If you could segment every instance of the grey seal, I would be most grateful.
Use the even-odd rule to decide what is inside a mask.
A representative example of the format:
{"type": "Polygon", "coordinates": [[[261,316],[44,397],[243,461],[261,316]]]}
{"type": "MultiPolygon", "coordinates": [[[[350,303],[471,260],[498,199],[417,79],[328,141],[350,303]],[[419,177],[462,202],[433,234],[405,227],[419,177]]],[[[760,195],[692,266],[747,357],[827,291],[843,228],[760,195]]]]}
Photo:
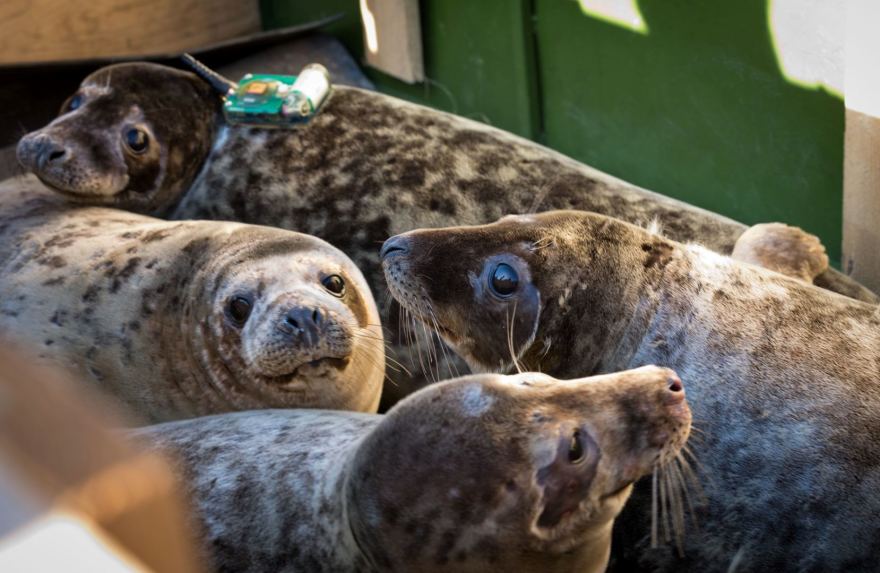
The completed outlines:
{"type": "Polygon", "coordinates": [[[632,482],[675,459],[689,434],[690,414],[680,379],[670,370],[647,366],[633,371],[565,382],[532,372],[513,376],[477,375],[435,384],[399,402],[386,416],[323,411],[275,410],[229,414],[164,424],[138,431],[135,437],[175,455],[180,475],[195,502],[197,528],[202,531],[206,559],[219,571],[446,572],[494,571],[600,573],[608,560],[613,522],[629,496],[632,482]]]}
{"type": "Polygon", "coordinates": [[[318,238],[283,230],[242,224],[208,221],[169,222],[114,209],[73,207],[29,176],[0,183],[0,333],[29,345],[42,360],[62,366],[118,398],[147,420],[164,420],[234,410],[274,407],[316,407],[376,411],[384,374],[383,337],[374,300],[360,272],[344,254],[318,238]]]}
{"type": "MultiPolygon", "coordinates": [[[[366,276],[381,310],[389,306],[376,248],[391,235],[418,228],[488,223],[506,214],[571,208],[597,212],[645,226],[656,220],[673,240],[698,243],[728,255],[746,226],[722,216],[629,184],[535,143],[481,123],[361,89],[337,85],[315,119],[295,130],[272,130],[227,126],[220,112],[221,97],[196,75],[156,64],[130,63],[104,67],[86,78],[52,123],[23,137],[17,149],[21,163],[68,198],[93,205],[112,206],[171,219],[219,219],[280,227],[319,236],[349,255],[366,276]]],[[[875,294],[831,268],[816,278],[816,284],[870,302],[879,302],[875,294]]],[[[410,354],[409,341],[399,335],[396,308],[389,308],[382,318],[391,330],[392,354],[402,361],[410,354]]],[[[386,404],[424,382],[389,372],[399,385],[386,385],[386,404]]],[[[432,356],[435,378],[443,377],[442,352],[432,356]]]]}
{"type": "Polygon", "coordinates": [[[566,378],[653,364],[674,368],[688,386],[690,403],[704,439],[693,446],[703,469],[705,502],[696,509],[699,527],[685,536],[684,557],[648,548],[640,525],[645,500],[637,494],[619,520],[622,537],[616,540],[616,567],[668,571],[855,571],[874,570],[880,550],[880,441],[880,383],[880,321],[875,306],[836,295],[776,273],[737,262],[695,245],[683,245],[621,221],[589,213],[564,211],[507,218],[491,225],[415,231],[392,238],[383,247],[385,270],[392,293],[409,311],[437,330],[476,370],[510,370],[514,365],[566,378]]]}

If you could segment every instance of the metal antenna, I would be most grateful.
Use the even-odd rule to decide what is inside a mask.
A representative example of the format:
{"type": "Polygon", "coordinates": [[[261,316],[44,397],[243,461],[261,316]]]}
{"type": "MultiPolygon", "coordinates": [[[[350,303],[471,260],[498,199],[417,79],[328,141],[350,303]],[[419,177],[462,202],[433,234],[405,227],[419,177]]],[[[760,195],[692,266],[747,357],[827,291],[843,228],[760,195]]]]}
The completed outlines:
{"type": "Polygon", "coordinates": [[[220,74],[212,70],[189,54],[185,52],[181,57],[182,62],[197,75],[206,81],[220,94],[225,95],[237,88],[237,84],[226,78],[220,74]]]}

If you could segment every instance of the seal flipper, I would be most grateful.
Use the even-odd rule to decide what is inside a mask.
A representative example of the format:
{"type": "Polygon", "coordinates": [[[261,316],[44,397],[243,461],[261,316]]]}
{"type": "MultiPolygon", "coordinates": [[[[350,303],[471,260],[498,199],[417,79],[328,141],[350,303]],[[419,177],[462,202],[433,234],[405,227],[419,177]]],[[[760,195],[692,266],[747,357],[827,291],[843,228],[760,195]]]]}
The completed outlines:
{"type": "Polygon", "coordinates": [[[733,259],[763,267],[811,284],[818,275],[828,269],[829,261],[826,251],[819,238],[799,228],[780,223],[768,223],[751,226],[738,240],[731,255],[733,259]]]}

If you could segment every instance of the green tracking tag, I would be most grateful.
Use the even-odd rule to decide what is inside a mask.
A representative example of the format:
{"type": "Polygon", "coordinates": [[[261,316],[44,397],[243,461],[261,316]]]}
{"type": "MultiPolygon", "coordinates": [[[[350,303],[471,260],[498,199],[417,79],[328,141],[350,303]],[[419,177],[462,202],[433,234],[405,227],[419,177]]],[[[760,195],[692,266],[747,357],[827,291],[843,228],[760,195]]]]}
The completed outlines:
{"type": "Polygon", "coordinates": [[[331,88],[327,70],[321,64],[310,64],[297,76],[262,74],[247,74],[226,95],[223,109],[227,122],[234,125],[248,125],[260,127],[292,127],[310,120],[317,112],[328,96],[331,88]]]}

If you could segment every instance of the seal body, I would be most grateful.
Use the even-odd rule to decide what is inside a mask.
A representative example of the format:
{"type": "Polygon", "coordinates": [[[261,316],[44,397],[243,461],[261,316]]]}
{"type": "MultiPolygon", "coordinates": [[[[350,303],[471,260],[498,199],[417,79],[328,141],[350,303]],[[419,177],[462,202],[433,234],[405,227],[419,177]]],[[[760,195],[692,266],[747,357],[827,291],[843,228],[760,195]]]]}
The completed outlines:
{"type": "Polygon", "coordinates": [[[0,332],[27,344],[44,360],[72,370],[118,398],[146,419],[162,420],[234,410],[271,407],[318,407],[376,411],[384,372],[382,333],[375,304],[363,277],[347,257],[319,239],[283,230],[231,223],[195,221],[169,222],[113,209],[72,207],[29,177],[4,181],[0,194],[0,332]]]}
{"type": "MultiPolygon", "coordinates": [[[[110,205],[173,219],[218,219],[273,226],[317,235],[345,252],[363,272],[386,313],[383,317],[391,329],[392,354],[401,360],[426,346],[427,340],[412,346],[398,331],[397,309],[389,307],[376,247],[391,235],[417,228],[487,223],[507,214],[571,208],[592,211],[644,226],[656,220],[673,240],[699,243],[720,253],[730,253],[746,225],[629,184],[532,142],[487,125],[369,91],[337,85],[315,119],[295,130],[271,130],[225,126],[219,113],[220,97],[205,90],[207,84],[192,74],[150,64],[122,64],[104,68],[87,77],[51,124],[22,138],[18,150],[20,162],[68,198],[94,205],[110,205]]],[[[816,284],[876,304],[876,295],[840,273],[829,269],[816,278],[816,284]]],[[[390,372],[397,384],[386,385],[388,405],[426,381],[390,372]]],[[[443,352],[434,352],[420,365],[436,379],[444,377],[443,352]]],[[[453,360],[446,373],[456,372],[453,360]]]]}
{"type": "MultiPolygon", "coordinates": [[[[719,215],[626,183],[532,142],[484,124],[358,88],[337,86],[317,117],[296,131],[225,127],[219,110],[222,99],[195,75],[152,64],[134,63],[108,66],[87,77],[53,123],[22,138],[18,151],[20,162],[69,198],[176,218],[212,218],[276,226],[319,235],[352,256],[375,288],[380,280],[374,242],[413,228],[487,223],[507,214],[573,208],[595,212],[643,225],[656,220],[672,240],[696,242],[721,253],[730,253],[746,226],[719,215]]],[[[818,285],[875,303],[878,297],[844,276],[829,270],[817,279],[818,285]]]]}
{"type": "Polygon", "coordinates": [[[322,411],[268,411],[237,413],[159,425],[139,431],[137,436],[176,455],[179,470],[195,501],[205,554],[219,571],[431,571],[602,572],[607,562],[612,523],[629,495],[631,482],[674,459],[689,433],[690,415],[679,378],[669,369],[652,367],[582,380],[562,381],[538,374],[472,376],[436,384],[404,400],[384,416],[322,411]]]}
{"type": "Polygon", "coordinates": [[[875,569],[880,537],[880,471],[878,364],[880,360],[880,323],[874,306],[848,299],[772,272],[739,263],[697,246],[685,246],[622,222],[587,213],[558,212],[526,217],[511,217],[489,226],[416,231],[390,239],[383,248],[389,285],[399,301],[421,317],[429,307],[432,320],[447,341],[477,369],[509,369],[515,364],[563,378],[654,363],[677,369],[688,387],[691,404],[704,439],[693,444],[702,472],[705,502],[695,509],[699,528],[685,535],[684,557],[648,548],[642,521],[645,499],[638,491],[619,521],[621,536],[615,540],[617,568],[679,571],[866,571],[875,569]]]}

